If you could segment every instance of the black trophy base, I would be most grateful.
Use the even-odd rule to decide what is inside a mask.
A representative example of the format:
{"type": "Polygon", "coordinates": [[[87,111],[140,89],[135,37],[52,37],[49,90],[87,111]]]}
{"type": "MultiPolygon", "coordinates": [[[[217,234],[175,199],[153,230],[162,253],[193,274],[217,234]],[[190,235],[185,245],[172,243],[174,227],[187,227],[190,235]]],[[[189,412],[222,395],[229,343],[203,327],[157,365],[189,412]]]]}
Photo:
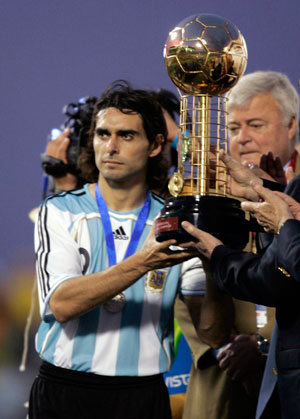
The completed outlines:
{"type": "Polygon", "coordinates": [[[155,227],[156,240],[160,242],[171,239],[176,239],[178,244],[186,242],[194,239],[181,226],[182,221],[188,221],[200,229],[210,233],[220,240],[226,245],[236,248],[241,249],[245,247],[249,240],[249,233],[250,229],[249,222],[245,218],[245,213],[240,207],[240,201],[231,198],[211,196],[183,196],[185,197],[170,198],[166,200],[165,204],[160,217],[156,220],[155,227]]]}

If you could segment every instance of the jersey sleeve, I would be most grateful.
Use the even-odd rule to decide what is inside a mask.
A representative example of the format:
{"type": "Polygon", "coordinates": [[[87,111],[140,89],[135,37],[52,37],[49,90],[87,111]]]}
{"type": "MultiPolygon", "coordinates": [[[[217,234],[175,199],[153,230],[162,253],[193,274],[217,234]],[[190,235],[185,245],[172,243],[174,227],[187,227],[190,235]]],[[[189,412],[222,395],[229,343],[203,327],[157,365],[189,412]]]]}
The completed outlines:
{"type": "Polygon", "coordinates": [[[181,282],[180,293],[187,296],[194,295],[204,295],[206,287],[206,276],[202,264],[201,260],[197,257],[195,257],[183,263],[181,269],[181,282]]]}
{"type": "Polygon", "coordinates": [[[79,247],[68,229],[68,211],[64,212],[55,207],[51,202],[45,201],[40,207],[35,226],[34,240],[35,244],[36,266],[40,312],[42,318],[52,314],[49,304],[49,300],[56,287],[69,278],[82,275],[81,261],[79,247]]]}

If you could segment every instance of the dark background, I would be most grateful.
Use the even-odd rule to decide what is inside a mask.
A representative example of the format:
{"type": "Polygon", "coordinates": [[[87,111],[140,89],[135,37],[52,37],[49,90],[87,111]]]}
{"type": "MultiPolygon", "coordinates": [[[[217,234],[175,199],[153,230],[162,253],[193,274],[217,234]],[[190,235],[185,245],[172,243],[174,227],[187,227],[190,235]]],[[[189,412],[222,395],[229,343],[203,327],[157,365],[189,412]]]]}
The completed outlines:
{"type": "MultiPolygon", "coordinates": [[[[0,314],[0,320],[7,316],[21,331],[25,324],[29,298],[22,298],[22,286],[32,282],[34,267],[33,242],[33,225],[28,216],[29,211],[40,203],[42,191],[42,175],[40,155],[45,149],[47,136],[51,128],[59,126],[64,120],[62,106],[86,95],[99,95],[108,84],[117,79],[128,79],[135,87],[155,89],[162,87],[177,92],[164,67],[163,48],[169,32],[183,19],[196,13],[213,13],[227,18],[239,28],[246,40],[248,49],[248,64],[246,73],[258,70],[272,70],[285,72],[296,87],[300,78],[299,51],[300,0],[213,0],[209,2],[188,0],[123,0],[0,0],[0,60],[1,106],[0,118],[1,136],[0,169],[1,173],[1,196],[0,289],[9,313],[0,314]]],[[[14,336],[12,343],[17,358],[22,341],[14,336]]],[[[0,346],[4,328],[11,329],[5,322],[0,321],[0,346]]],[[[4,384],[0,373],[0,392],[4,384]]],[[[19,404],[17,396],[12,404],[19,404]]],[[[2,355],[8,366],[8,358],[2,355]]],[[[29,291],[24,290],[24,295],[28,296],[29,291]]],[[[20,417],[14,413],[13,419],[20,417]]]]}

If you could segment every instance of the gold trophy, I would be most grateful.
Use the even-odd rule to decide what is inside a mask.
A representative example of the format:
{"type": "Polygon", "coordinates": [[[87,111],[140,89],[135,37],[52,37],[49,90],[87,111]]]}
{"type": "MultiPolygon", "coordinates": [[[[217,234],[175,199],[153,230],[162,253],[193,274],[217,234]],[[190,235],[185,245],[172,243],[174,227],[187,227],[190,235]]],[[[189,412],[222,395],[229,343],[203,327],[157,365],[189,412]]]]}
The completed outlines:
{"type": "Polygon", "coordinates": [[[177,87],[180,95],[180,131],[177,144],[178,160],[178,170],[171,177],[168,186],[172,198],[167,199],[161,215],[156,221],[155,230],[157,241],[163,241],[174,237],[181,243],[191,238],[181,226],[182,220],[188,220],[198,227],[215,235],[226,244],[242,247],[249,241],[249,226],[238,200],[227,196],[226,187],[228,180],[226,171],[219,158],[220,149],[228,150],[227,130],[226,93],[234,86],[245,70],[247,61],[247,49],[245,41],[237,27],[223,17],[210,14],[197,14],[184,19],[169,33],[164,50],[165,65],[171,79],[177,87]]]}

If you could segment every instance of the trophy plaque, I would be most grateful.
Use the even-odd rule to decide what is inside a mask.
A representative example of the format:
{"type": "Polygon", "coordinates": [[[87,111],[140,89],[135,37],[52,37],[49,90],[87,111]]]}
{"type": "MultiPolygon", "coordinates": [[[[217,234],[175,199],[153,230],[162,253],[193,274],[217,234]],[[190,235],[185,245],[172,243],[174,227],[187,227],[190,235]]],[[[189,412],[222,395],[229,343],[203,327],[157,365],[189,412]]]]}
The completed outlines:
{"type": "Polygon", "coordinates": [[[227,195],[226,188],[228,177],[226,170],[219,158],[220,149],[228,151],[227,128],[226,95],[245,71],[247,60],[247,49],[245,41],[238,28],[226,19],[212,14],[197,14],[184,19],[169,33],[164,50],[165,63],[168,74],[178,89],[180,97],[180,116],[179,125],[180,129],[177,146],[178,158],[178,168],[169,181],[168,188],[172,197],[166,200],[163,210],[155,225],[156,240],[162,241],[174,238],[180,243],[190,240],[191,236],[181,227],[181,222],[185,220],[189,221],[199,228],[211,233],[227,244],[240,248],[247,244],[249,237],[249,226],[244,212],[240,207],[240,201],[227,195]]]}

